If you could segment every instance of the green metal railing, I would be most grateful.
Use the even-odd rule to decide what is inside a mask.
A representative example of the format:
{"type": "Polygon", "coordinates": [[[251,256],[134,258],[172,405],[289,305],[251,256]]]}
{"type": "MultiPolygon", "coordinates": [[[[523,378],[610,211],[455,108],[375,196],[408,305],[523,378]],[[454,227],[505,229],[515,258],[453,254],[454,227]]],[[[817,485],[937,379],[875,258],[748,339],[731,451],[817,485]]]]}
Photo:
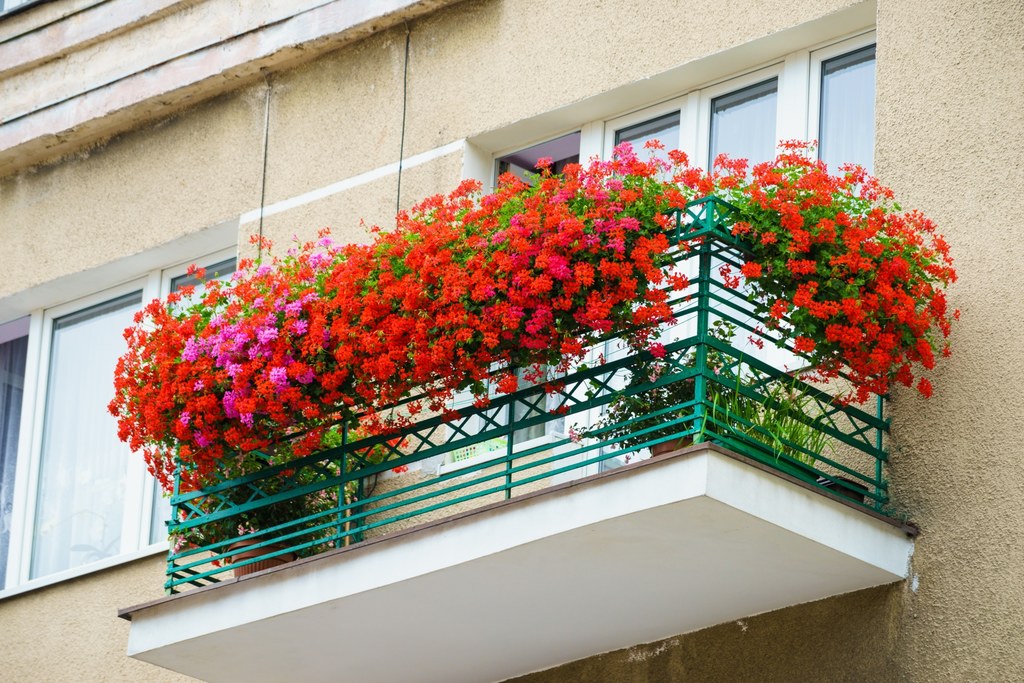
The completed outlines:
{"type": "Polygon", "coordinates": [[[888,430],[881,397],[871,410],[837,403],[829,392],[803,382],[792,370],[801,363],[757,317],[743,290],[725,286],[720,272],[724,265],[737,271],[744,261],[744,245],[729,232],[731,207],[716,198],[704,198],[676,213],[672,236],[680,246],[672,255],[672,266],[690,276],[689,290],[672,295],[676,323],[662,335],[664,358],[628,351],[612,337],[593,353],[607,357],[512,394],[496,396],[488,406],[459,408],[457,416],[424,416],[397,434],[352,439],[342,430],[339,445],[299,460],[268,467],[247,476],[172,497],[172,532],[200,531],[214,523],[224,527],[257,511],[296,511],[294,519],[278,513],[270,526],[253,530],[248,536],[257,557],[232,562],[234,538],[210,538],[209,542],[170,551],[166,587],[171,592],[217,582],[228,570],[272,559],[307,555],[362,542],[369,537],[618,466],[634,458],[644,458],[658,444],[714,443],[865,507],[882,512],[887,501],[885,434],[888,430]],[[617,404],[633,398],[646,409],[620,421],[609,420],[617,404]],[[543,424],[544,437],[518,443],[516,435],[543,424]],[[391,476],[393,467],[412,467],[408,476],[391,476]]]}

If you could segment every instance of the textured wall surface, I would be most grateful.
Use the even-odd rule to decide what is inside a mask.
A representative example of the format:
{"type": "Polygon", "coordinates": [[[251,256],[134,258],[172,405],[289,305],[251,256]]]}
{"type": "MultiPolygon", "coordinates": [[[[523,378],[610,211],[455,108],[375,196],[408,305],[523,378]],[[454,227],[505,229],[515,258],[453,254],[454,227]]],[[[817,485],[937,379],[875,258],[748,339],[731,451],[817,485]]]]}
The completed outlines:
{"type": "Polygon", "coordinates": [[[1015,534],[1024,527],[1024,478],[1020,464],[1020,419],[1024,416],[1022,346],[1024,234],[1020,226],[1020,190],[1024,184],[1024,3],[1002,0],[959,2],[948,0],[923,4],[887,0],[879,2],[877,169],[884,179],[897,189],[905,204],[920,209],[937,221],[953,246],[961,280],[950,289],[950,301],[964,313],[952,339],[955,355],[939,369],[936,397],[925,402],[907,392],[897,393],[891,411],[896,448],[892,465],[893,498],[923,529],[912,566],[921,587],[908,595],[900,616],[900,674],[913,680],[1023,680],[1024,672],[1024,547],[1015,534]]]}
{"type": "Polygon", "coordinates": [[[0,679],[7,681],[44,681],[48,683],[76,683],[110,681],[168,683],[195,680],[125,657],[129,623],[116,617],[119,607],[160,597],[165,562],[159,555],[18,596],[0,601],[0,622],[3,628],[4,645],[0,653],[0,679]]]}
{"type": "Polygon", "coordinates": [[[893,681],[894,663],[899,656],[894,641],[898,620],[900,587],[893,586],[871,589],[733,622],[651,643],[643,644],[513,679],[517,683],[656,683],[684,681],[704,682],[719,681],[732,683],[850,681],[893,681]]]}
{"type": "MultiPolygon", "coordinates": [[[[268,217],[264,220],[264,234],[281,243],[296,234],[305,239],[313,236],[319,228],[329,227],[335,240],[341,242],[364,242],[370,239],[370,227],[375,225],[386,228],[393,227],[396,207],[397,174],[391,174],[268,217]]],[[[402,174],[402,208],[406,208],[422,198],[451,189],[458,180],[463,157],[459,151],[404,170],[402,174]]],[[[242,226],[243,231],[255,232],[255,224],[242,226]]]]}
{"type": "Polygon", "coordinates": [[[664,0],[623,5],[615,2],[583,3],[567,0],[528,3],[514,0],[507,2],[475,1],[449,8],[424,18],[414,29],[410,61],[409,128],[407,135],[413,149],[435,147],[455,138],[478,134],[588,97],[785,28],[835,11],[854,3],[840,0],[787,2],[783,0],[756,2],[700,0],[683,4],[664,0]]]}
{"type": "Polygon", "coordinates": [[[405,29],[393,29],[364,40],[348,49],[328,55],[303,68],[276,75],[270,80],[273,88],[270,125],[267,201],[273,202],[362,173],[397,161],[400,147],[402,87],[405,29]]]}
{"type": "Polygon", "coordinates": [[[0,266],[5,275],[0,284],[0,297],[58,277],[80,272],[160,245],[182,235],[201,230],[259,205],[264,121],[263,92],[258,88],[224,96],[177,117],[124,135],[102,147],[69,158],[60,163],[28,169],[0,180],[0,239],[3,243],[0,266]]]}

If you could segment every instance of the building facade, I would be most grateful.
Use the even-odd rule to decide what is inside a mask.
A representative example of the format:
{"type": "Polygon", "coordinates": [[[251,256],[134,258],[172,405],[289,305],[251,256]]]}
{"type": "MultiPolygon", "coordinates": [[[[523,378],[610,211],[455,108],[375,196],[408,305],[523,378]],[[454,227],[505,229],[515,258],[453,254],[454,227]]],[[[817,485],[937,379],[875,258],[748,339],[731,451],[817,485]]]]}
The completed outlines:
{"type": "MultiPolygon", "coordinates": [[[[658,137],[704,164],[718,152],[769,159],[779,139],[819,139],[823,159],[866,163],[909,206],[932,216],[952,245],[960,278],[948,295],[962,316],[930,401],[900,389],[889,398],[890,515],[920,528],[904,579],[666,637],[544,662],[555,668],[508,670],[523,681],[825,680],[1015,680],[1024,678],[1024,548],[1012,535],[1024,522],[1015,432],[1024,408],[1018,295],[1024,250],[1013,219],[1024,172],[1024,5],[1014,1],[801,0],[797,2],[531,2],[527,0],[351,0],[246,3],[229,0],[32,0],[0,4],[0,299],[0,621],[6,632],[0,674],[12,680],[189,680],[185,676],[127,656],[129,625],[116,611],[161,597],[167,546],[161,535],[165,508],[142,462],[117,441],[115,423],[105,412],[114,360],[123,350],[120,333],[140,305],[181,285],[191,262],[228,272],[255,233],[285,243],[329,226],[340,241],[367,241],[370,225],[387,226],[397,210],[474,177],[490,185],[498,169],[528,168],[531,158],[606,157],[617,142],[658,137]]],[[[399,658],[407,644],[384,633],[376,657],[399,658]]],[[[441,645],[438,660],[463,657],[458,641],[441,645]]]]}

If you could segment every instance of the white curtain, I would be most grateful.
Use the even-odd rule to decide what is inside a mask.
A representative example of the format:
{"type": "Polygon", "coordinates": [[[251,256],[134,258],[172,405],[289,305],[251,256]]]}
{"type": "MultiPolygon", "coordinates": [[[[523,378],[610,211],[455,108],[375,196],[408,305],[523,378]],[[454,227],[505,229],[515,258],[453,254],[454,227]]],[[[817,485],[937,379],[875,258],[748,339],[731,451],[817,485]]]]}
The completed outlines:
{"type": "Polygon", "coordinates": [[[822,70],[820,129],[820,158],[828,164],[830,171],[835,172],[842,163],[857,163],[872,171],[873,167],[875,73],[875,48],[873,46],[824,62],[822,70]]]}
{"type": "Polygon", "coordinates": [[[714,99],[711,105],[711,142],[708,162],[709,168],[718,154],[725,153],[734,158],[747,158],[751,166],[758,163],[772,160],[775,156],[776,143],[777,79],[772,79],[714,99]]]}
{"type": "Polygon", "coordinates": [[[5,582],[13,509],[13,490],[18,443],[27,349],[27,337],[21,337],[0,344],[0,589],[5,582]]]}
{"type": "Polygon", "coordinates": [[[117,439],[116,422],[105,408],[113,393],[112,379],[116,361],[126,348],[121,332],[132,323],[132,316],[141,303],[141,291],[56,319],[53,324],[45,407],[31,569],[31,577],[43,576],[102,559],[120,553],[127,466],[131,451],[117,439]]]}

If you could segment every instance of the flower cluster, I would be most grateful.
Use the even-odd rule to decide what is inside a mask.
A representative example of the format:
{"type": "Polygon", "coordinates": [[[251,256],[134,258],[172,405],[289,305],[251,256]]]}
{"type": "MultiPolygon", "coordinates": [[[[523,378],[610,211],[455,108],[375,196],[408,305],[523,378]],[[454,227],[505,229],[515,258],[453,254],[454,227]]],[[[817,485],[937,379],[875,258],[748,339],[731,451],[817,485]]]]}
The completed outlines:
{"type": "MultiPolygon", "coordinates": [[[[234,458],[285,440],[292,458],[320,449],[332,425],[344,424],[370,435],[394,433],[422,410],[446,412],[455,391],[469,388],[486,407],[488,378],[505,394],[518,389],[517,368],[549,366],[566,371],[598,339],[617,334],[635,348],[664,356],[656,331],[673,317],[668,296],[687,287],[685,276],[669,274],[664,267],[671,261],[667,211],[712,193],[734,206],[732,230],[748,247],[749,258],[738,274],[722,273],[728,286],[739,286],[741,275],[760,316],[806,358],[819,378],[846,377],[854,388],[846,401],[886,392],[893,381],[912,385],[915,364],[932,369],[937,355],[947,355],[951,320],[943,288],[956,279],[947,245],[930,220],[917,212],[901,212],[888,189],[854,165],[830,175],[823,163],[810,159],[807,143],[789,143],[776,160],[747,169],[747,162],[720,157],[710,173],[690,166],[678,150],[643,162],[626,144],[609,160],[569,166],[559,175],[544,169],[531,184],[505,174],[494,193],[479,198],[479,184],[468,180],[449,195],[432,197],[398,216],[393,231],[376,230],[371,244],[336,246],[327,233],[266,262],[244,261],[230,282],[209,281],[200,291],[185,290],[149,304],[125,333],[129,350],[118,362],[110,411],[119,419],[120,437],[145,455],[150,468],[168,491],[180,464],[183,488],[201,487],[234,458]],[[401,414],[384,410],[404,400],[401,414]]],[[[927,397],[932,385],[922,377],[916,386],[927,397]]]]}
{"type": "MultiPolygon", "coordinates": [[[[808,359],[816,376],[827,379],[843,373],[854,387],[845,399],[861,402],[873,394],[885,394],[894,381],[910,387],[915,381],[914,365],[932,369],[937,355],[948,355],[951,323],[960,313],[948,310],[944,287],[956,280],[948,245],[931,220],[916,211],[903,212],[893,201],[893,192],[856,165],[844,165],[837,174],[829,174],[824,163],[811,158],[812,143],[789,141],[774,161],[756,165],[748,172],[746,161],[719,157],[711,174],[680,173],[677,178],[704,193],[714,193],[737,208],[732,231],[750,246],[750,258],[741,269],[750,297],[764,320],[793,342],[793,349],[808,359]]],[[[933,389],[928,378],[918,378],[916,387],[926,398],[933,389]]]]}
{"type": "Polygon", "coordinates": [[[421,409],[444,410],[455,390],[470,388],[485,405],[489,375],[505,393],[517,390],[516,368],[544,365],[566,368],[598,337],[614,331],[639,349],[648,345],[654,328],[671,317],[667,290],[685,288],[685,278],[665,275],[667,210],[685,202],[681,191],[657,178],[667,170],[664,162],[643,161],[625,147],[609,161],[570,166],[557,176],[544,170],[531,185],[506,174],[495,193],[477,199],[478,183],[465,182],[449,195],[432,197],[398,216],[395,230],[377,231],[371,244],[337,247],[326,234],[268,262],[243,261],[231,283],[208,282],[200,292],[184,291],[148,305],[125,334],[129,349],[118,363],[111,411],[119,420],[119,436],[144,454],[151,470],[169,491],[176,467],[182,463],[182,486],[193,489],[211,481],[221,461],[286,440],[296,458],[319,448],[330,425],[341,422],[375,435],[395,430],[421,409]],[[402,416],[384,415],[383,408],[414,395],[402,416]]]}

